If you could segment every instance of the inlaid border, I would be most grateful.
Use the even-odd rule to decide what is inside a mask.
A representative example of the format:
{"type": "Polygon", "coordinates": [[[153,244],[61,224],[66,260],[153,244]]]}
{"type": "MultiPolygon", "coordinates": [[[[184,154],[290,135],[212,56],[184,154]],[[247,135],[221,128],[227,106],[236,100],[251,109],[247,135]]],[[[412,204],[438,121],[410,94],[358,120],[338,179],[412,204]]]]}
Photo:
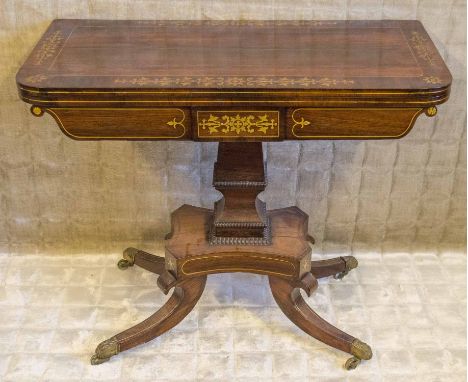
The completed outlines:
{"type": "Polygon", "coordinates": [[[414,123],[416,118],[424,111],[424,108],[414,108],[416,110],[408,126],[403,133],[396,135],[368,135],[370,136],[362,135],[335,135],[337,134],[329,135],[296,135],[295,128],[304,124],[304,122],[311,122],[302,120],[298,122],[294,117],[295,113],[300,110],[347,110],[345,109],[354,110],[384,110],[388,111],[395,110],[407,110],[410,108],[341,108],[333,107],[327,108],[319,107],[317,108],[311,107],[309,108],[297,108],[292,112],[290,117],[294,124],[291,129],[292,135],[296,138],[309,139],[332,138],[345,138],[368,139],[391,138],[398,138],[402,137],[410,130],[414,123]]]}
{"type": "MultiPolygon", "coordinates": [[[[109,139],[114,139],[118,140],[125,139],[178,139],[184,137],[186,134],[186,127],[184,123],[186,116],[184,110],[177,108],[46,108],[40,109],[50,114],[56,121],[61,129],[70,137],[82,140],[109,139]],[[168,122],[168,128],[178,126],[180,125],[183,129],[183,133],[177,136],[80,136],[72,134],[64,125],[64,124],[54,109],[67,110],[140,110],[152,110],[156,111],[161,110],[175,110],[182,113],[182,119],[178,121],[173,120],[168,122]]],[[[39,115],[33,112],[33,114],[39,116],[39,115]]],[[[37,106],[33,106],[33,108],[37,108],[37,106]]]]}
{"type": "Polygon", "coordinates": [[[243,259],[254,259],[284,263],[291,271],[291,273],[268,271],[256,268],[238,266],[218,268],[215,267],[209,268],[208,273],[229,272],[246,272],[270,274],[281,276],[293,277],[297,269],[295,264],[290,260],[283,259],[271,256],[253,255],[246,253],[236,253],[238,254],[220,255],[198,256],[189,258],[182,262],[180,266],[180,271],[185,275],[194,275],[207,273],[207,271],[199,271],[191,272],[184,269],[190,262],[202,262],[207,259],[211,260],[215,258],[223,259],[227,257],[235,257],[243,259]]]}
{"type": "Polygon", "coordinates": [[[196,110],[197,138],[202,139],[213,139],[217,138],[230,139],[259,138],[279,138],[280,134],[280,127],[281,123],[279,110],[196,110]],[[258,113],[276,113],[277,118],[276,119],[277,123],[276,128],[276,135],[258,135],[254,134],[236,135],[201,135],[200,130],[199,113],[224,113],[235,114],[258,113]]]}

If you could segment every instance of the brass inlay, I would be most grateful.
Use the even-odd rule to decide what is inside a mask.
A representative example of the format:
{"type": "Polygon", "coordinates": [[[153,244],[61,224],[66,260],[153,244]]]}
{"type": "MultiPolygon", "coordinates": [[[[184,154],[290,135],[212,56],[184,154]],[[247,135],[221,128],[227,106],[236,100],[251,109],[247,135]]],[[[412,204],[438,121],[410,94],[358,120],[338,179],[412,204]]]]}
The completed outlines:
{"type": "MultiPolygon", "coordinates": [[[[230,101],[196,100],[192,99],[163,101],[159,100],[130,100],[126,101],[118,100],[45,100],[21,96],[24,101],[31,103],[91,103],[89,104],[101,103],[160,103],[164,104],[168,102],[172,103],[179,103],[191,105],[201,104],[205,103],[212,104],[217,102],[224,105],[227,103],[234,104],[256,103],[259,104],[269,103],[278,104],[288,104],[292,105],[300,103],[310,104],[315,102],[310,100],[270,100],[266,99],[252,100],[228,100],[230,101]]],[[[351,104],[396,104],[395,100],[391,101],[369,100],[338,100],[328,100],[327,102],[351,104]]],[[[444,97],[436,100],[420,101],[402,101],[396,103],[409,104],[415,104],[419,105],[426,104],[433,104],[437,102],[441,103],[447,100],[450,96],[446,95],[444,97]]]]}
{"type": "Polygon", "coordinates": [[[431,84],[441,84],[442,82],[442,81],[439,77],[433,76],[427,76],[423,78],[424,82],[431,84]]]}
{"type": "Polygon", "coordinates": [[[436,65],[435,58],[434,50],[432,48],[429,44],[429,40],[421,35],[418,31],[412,31],[410,41],[412,46],[415,50],[418,57],[429,63],[432,66],[436,65]]]}
{"type": "Polygon", "coordinates": [[[183,118],[181,121],[176,121],[176,119],[174,116],[173,120],[168,121],[167,124],[168,125],[174,128],[175,130],[179,125],[182,126],[185,130],[185,128],[182,122],[183,122],[183,118]]]}
{"type": "Polygon", "coordinates": [[[232,77],[212,76],[197,77],[187,76],[180,77],[176,76],[153,77],[149,76],[139,76],[130,78],[117,78],[112,81],[116,84],[143,86],[151,85],[167,87],[169,86],[200,87],[249,87],[253,86],[264,87],[273,86],[290,87],[295,86],[304,87],[317,86],[327,88],[334,86],[341,85],[345,86],[354,84],[356,82],[351,79],[336,79],[325,77],[321,78],[305,77],[273,77],[236,76],[232,77]]]}
{"type": "Polygon", "coordinates": [[[95,353],[91,358],[91,364],[96,365],[105,362],[114,355],[118,354],[120,350],[120,346],[118,341],[115,336],[109,339],[102,342],[97,346],[95,353]]]}
{"type": "Polygon", "coordinates": [[[279,111],[244,111],[231,110],[227,111],[197,111],[197,117],[198,137],[222,138],[231,137],[279,137],[279,111]],[[199,114],[209,114],[209,118],[201,118],[199,114]],[[256,115],[246,113],[255,113],[256,115]],[[215,114],[224,114],[219,116],[215,114]]]}
{"type": "Polygon", "coordinates": [[[48,78],[46,75],[42,74],[34,74],[36,75],[32,75],[25,78],[25,81],[32,84],[36,84],[39,83],[48,78]]]}
{"type": "Polygon", "coordinates": [[[310,121],[304,119],[302,116],[300,121],[296,121],[293,116],[292,118],[295,123],[293,127],[294,129],[298,124],[300,128],[304,128],[306,126],[310,124],[310,121]]]}
{"type": "MultiPolygon", "coordinates": [[[[210,268],[210,272],[250,272],[255,273],[261,271],[269,274],[273,274],[281,276],[293,276],[296,268],[295,264],[290,261],[267,256],[249,255],[248,256],[249,259],[253,258],[255,259],[271,261],[280,262],[284,263],[291,268],[291,273],[267,271],[257,268],[240,267],[210,268]]],[[[242,253],[224,256],[218,255],[213,255],[200,257],[190,258],[183,263],[180,270],[183,274],[188,275],[202,274],[206,273],[205,271],[191,272],[187,273],[184,269],[187,263],[197,261],[202,261],[208,259],[222,259],[228,257],[240,257],[244,259],[246,258],[246,254],[242,253]]]]}
{"type": "MultiPolygon", "coordinates": [[[[404,136],[412,126],[415,119],[423,110],[422,108],[417,108],[407,128],[401,134],[395,135],[338,135],[334,134],[330,135],[297,135],[295,132],[295,128],[298,123],[294,116],[295,113],[301,110],[342,110],[346,108],[339,108],[333,107],[331,108],[301,108],[295,109],[291,115],[291,118],[295,123],[292,128],[291,131],[294,137],[301,138],[364,138],[398,138],[404,136]]],[[[405,108],[351,108],[348,110],[385,110],[389,111],[400,110],[408,110],[405,108]]]]}
{"type": "Polygon", "coordinates": [[[172,270],[176,270],[176,265],[174,259],[172,257],[166,256],[167,266],[168,268],[172,270]]]}
{"type": "Polygon", "coordinates": [[[58,30],[46,38],[44,40],[38,48],[34,55],[33,60],[34,65],[40,65],[42,64],[54,56],[57,51],[58,46],[63,42],[64,38],[61,30],[58,30]]]}
{"type": "MultiPolygon", "coordinates": [[[[318,20],[190,20],[188,24],[186,20],[139,20],[134,22],[137,24],[143,25],[160,26],[166,26],[189,27],[195,25],[224,26],[278,26],[282,25],[287,26],[328,26],[337,25],[338,21],[318,20]]],[[[100,27],[100,25],[89,25],[88,27],[100,27]]]]}
{"type": "Polygon", "coordinates": [[[302,263],[301,264],[301,273],[310,272],[311,268],[311,259],[309,255],[307,258],[303,259],[302,263]]]}
{"type": "Polygon", "coordinates": [[[44,110],[51,114],[65,132],[72,137],[79,139],[146,139],[177,139],[183,137],[186,133],[186,128],[183,123],[185,119],[185,113],[182,109],[176,108],[60,108],[60,110],[124,110],[176,110],[182,112],[182,119],[178,122],[176,122],[176,125],[179,125],[183,128],[183,132],[177,136],[120,136],[122,135],[114,136],[78,136],[73,134],[69,131],[66,128],[58,115],[54,112],[53,108],[47,108],[44,110]]]}
{"type": "Polygon", "coordinates": [[[436,115],[437,113],[437,108],[436,106],[432,106],[426,109],[425,110],[426,115],[430,117],[432,117],[436,115]]]}

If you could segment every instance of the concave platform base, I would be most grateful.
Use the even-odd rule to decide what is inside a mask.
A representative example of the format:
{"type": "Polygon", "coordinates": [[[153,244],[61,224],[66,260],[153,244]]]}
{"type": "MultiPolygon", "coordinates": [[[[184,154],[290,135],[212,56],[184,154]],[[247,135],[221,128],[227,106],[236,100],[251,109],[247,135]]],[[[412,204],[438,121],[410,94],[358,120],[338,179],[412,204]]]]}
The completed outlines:
{"type": "Polygon", "coordinates": [[[151,340],[175,326],[193,309],[203,292],[208,274],[227,272],[247,272],[268,275],[270,287],[275,300],[280,308],[290,320],[311,336],[329,345],[352,355],[345,365],[346,369],[353,369],[362,361],[372,358],[372,351],[368,345],[336,328],[317,315],[306,303],[299,292],[302,288],[309,296],[318,286],[317,279],[330,276],[341,278],[358,265],[356,259],[350,256],[320,261],[311,261],[310,237],[307,233],[308,216],[296,207],[292,207],[269,211],[268,216],[271,223],[271,245],[210,245],[208,237],[213,216],[213,210],[184,205],[172,213],[172,231],[167,237],[165,258],[157,256],[132,248],[125,250],[123,258],[118,264],[121,269],[136,265],[159,275],[158,285],[166,295],[174,287],[173,294],[163,307],[147,319],[133,327],[122,332],[99,344],[91,360],[92,365],[107,361],[110,357],[151,340]]]}

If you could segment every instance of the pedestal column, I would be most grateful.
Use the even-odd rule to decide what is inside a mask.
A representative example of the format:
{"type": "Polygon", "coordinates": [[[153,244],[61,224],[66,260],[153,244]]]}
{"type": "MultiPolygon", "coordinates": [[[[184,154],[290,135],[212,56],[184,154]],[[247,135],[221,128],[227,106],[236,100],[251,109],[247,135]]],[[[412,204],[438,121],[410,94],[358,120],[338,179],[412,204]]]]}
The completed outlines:
{"type": "Polygon", "coordinates": [[[214,167],[213,186],[224,195],[216,202],[210,232],[210,244],[226,244],[267,245],[271,243],[271,235],[269,221],[265,203],[258,198],[258,194],[266,188],[266,172],[263,157],[262,144],[258,142],[239,143],[227,142],[219,142],[217,160],[214,167]]]}

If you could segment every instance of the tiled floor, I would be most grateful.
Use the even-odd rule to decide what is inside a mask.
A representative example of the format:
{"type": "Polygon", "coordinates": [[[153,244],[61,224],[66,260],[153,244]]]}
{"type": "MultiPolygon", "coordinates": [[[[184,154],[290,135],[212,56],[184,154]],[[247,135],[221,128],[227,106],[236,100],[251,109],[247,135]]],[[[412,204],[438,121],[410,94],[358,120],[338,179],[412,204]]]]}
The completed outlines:
{"type": "Polygon", "coordinates": [[[18,256],[0,255],[0,381],[25,381],[209,381],[264,382],[268,381],[379,382],[455,382],[466,381],[466,255],[453,253],[431,254],[387,253],[357,256],[361,266],[341,281],[330,279],[322,281],[318,290],[308,301],[323,317],[373,346],[374,358],[351,372],[343,370],[342,365],[348,357],[345,353],[332,349],[309,337],[287,320],[274,302],[265,277],[245,274],[227,274],[210,276],[204,295],[196,308],[179,326],[150,343],[117,356],[100,366],[89,366],[89,358],[100,341],[145,318],[168,299],[156,286],[156,276],[135,267],[121,272],[115,265],[120,255],[46,256],[18,256]]]}

